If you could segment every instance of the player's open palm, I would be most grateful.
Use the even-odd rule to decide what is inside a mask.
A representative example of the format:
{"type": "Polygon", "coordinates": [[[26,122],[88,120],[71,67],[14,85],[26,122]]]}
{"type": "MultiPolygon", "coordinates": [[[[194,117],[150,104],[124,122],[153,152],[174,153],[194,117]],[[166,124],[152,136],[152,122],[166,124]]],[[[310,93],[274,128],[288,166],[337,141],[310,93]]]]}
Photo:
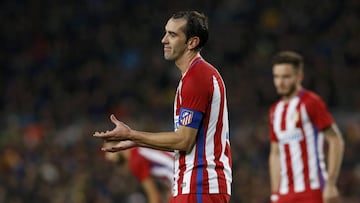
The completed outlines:
{"type": "Polygon", "coordinates": [[[123,122],[119,121],[113,114],[110,116],[110,120],[115,124],[115,128],[114,129],[110,131],[108,130],[105,132],[96,132],[92,135],[95,137],[101,138],[105,140],[106,141],[118,141],[127,140],[131,129],[126,125],[123,122]]]}

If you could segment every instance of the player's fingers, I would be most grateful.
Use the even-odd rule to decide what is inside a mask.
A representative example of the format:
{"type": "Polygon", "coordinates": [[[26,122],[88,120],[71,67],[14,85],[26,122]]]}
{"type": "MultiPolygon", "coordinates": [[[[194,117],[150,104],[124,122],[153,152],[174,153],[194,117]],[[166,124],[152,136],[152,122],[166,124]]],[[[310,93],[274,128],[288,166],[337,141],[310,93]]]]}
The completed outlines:
{"type": "Polygon", "coordinates": [[[102,147],[101,150],[107,152],[117,152],[122,150],[116,147],[112,146],[110,147],[102,147]]]}
{"type": "Polygon", "coordinates": [[[101,137],[103,133],[97,132],[96,132],[92,135],[95,137],[101,137]]]}
{"type": "Polygon", "coordinates": [[[111,114],[110,119],[115,125],[121,124],[120,123],[120,121],[116,118],[114,114],[111,114]]]}
{"type": "Polygon", "coordinates": [[[108,131],[106,132],[95,132],[93,135],[94,137],[105,138],[103,139],[108,138],[113,136],[111,132],[112,131],[108,131]]]}

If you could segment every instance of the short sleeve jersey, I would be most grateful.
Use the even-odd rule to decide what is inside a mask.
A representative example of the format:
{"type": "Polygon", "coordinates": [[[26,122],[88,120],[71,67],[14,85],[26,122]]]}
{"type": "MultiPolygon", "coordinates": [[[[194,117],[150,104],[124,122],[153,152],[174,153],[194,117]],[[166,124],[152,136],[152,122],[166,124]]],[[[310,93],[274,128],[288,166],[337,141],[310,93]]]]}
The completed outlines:
{"type": "Polygon", "coordinates": [[[306,90],[302,90],[298,95],[287,102],[281,100],[277,102],[270,108],[269,117],[270,140],[279,143],[280,153],[281,175],[280,187],[279,190],[280,194],[288,194],[307,191],[322,188],[327,175],[325,167],[323,147],[324,139],[322,131],[333,123],[333,119],[322,99],[313,92],[306,90]]]}
{"type": "Polygon", "coordinates": [[[229,136],[229,129],[228,114],[225,85],[218,71],[211,65],[198,56],[192,63],[187,72],[183,74],[177,89],[174,105],[174,117],[175,131],[180,126],[184,126],[194,128],[198,130],[194,147],[189,153],[181,151],[176,151],[174,168],[175,172],[175,179],[173,191],[174,196],[181,194],[217,194],[221,193],[226,194],[231,194],[231,184],[232,180],[231,167],[231,160],[229,136]]]}
{"type": "Polygon", "coordinates": [[[173,153],[161,151],[153,149],[147,148],[135,147],[137,148],[130,149],[129,162],[128,162],[130,170],[135,177],[141,182],[150,177],[155,177],[167,181],[167,184],[171,184],[173,181],[173,153]]]}

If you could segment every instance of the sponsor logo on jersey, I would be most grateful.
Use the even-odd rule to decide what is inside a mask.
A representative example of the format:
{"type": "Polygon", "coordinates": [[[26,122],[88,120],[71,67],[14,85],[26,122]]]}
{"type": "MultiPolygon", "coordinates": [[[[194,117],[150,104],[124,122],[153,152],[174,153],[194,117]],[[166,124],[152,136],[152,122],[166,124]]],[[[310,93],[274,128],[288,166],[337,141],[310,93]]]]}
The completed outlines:
{"type": "Polygon", "coordinates": [[[283,131],[278,132],[278,134],[277,135],[280,143],[284,144],[292,142],[298,142],[304,139],[301,129],[297,128],[295,128],[295,129],[283,131]]]}

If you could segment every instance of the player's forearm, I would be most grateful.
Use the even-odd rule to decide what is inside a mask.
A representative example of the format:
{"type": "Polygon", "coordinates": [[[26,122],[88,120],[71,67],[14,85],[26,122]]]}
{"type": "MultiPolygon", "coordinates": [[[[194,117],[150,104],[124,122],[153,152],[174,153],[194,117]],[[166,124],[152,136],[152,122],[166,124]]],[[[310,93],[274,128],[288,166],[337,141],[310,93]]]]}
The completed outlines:
{"type": "Polygon", "coordinates": [[[161,201],[160,194],[159,190],[158,190],[156,185],[152,178],[148,178],[141,183],[143,188],[145,192],[149,203],[160,203],[161,201]]]}
{"type": "Polygon", "coordinates": [[[344,143],[343,139],[339,136],[337,136],[337,138],[331,141],[330,141],[329,145],[328,160],[328,176],[329,174],[328,182],[331,183],[336,183],[340,169],[343,157],[344,147],[344,143]]]}
{"type": "Polygon", "coordinates": [[[272,153],[271,153],[269,157],[269,164],[270,180],[271,192],[277,192],[278,188],[279,188],[280,180],[280,160],[279,155],[272,153]]]}
{"type": "Polygon", "coordinates": [[[341,165],[343,157],[344,147],[344,142],[342,137],[339,131],[336,126],[337,125],[333,125],[329,130],[327,130],[326,134],[329,146],[328,157],[328,183],[332,183],[335,184],[337,180],[341,165]]]}
{"type": "Polygon", "coordinates": [[[186,146],[183,144],[184,140],[184,138],[179,134],[175,132],[166,132],[154,133],[131,130],[130,135],[130,139],[139,145],[145,147],[153,148],[163,150],[169,151],[180,150],[186,150],[186,146]]]}

